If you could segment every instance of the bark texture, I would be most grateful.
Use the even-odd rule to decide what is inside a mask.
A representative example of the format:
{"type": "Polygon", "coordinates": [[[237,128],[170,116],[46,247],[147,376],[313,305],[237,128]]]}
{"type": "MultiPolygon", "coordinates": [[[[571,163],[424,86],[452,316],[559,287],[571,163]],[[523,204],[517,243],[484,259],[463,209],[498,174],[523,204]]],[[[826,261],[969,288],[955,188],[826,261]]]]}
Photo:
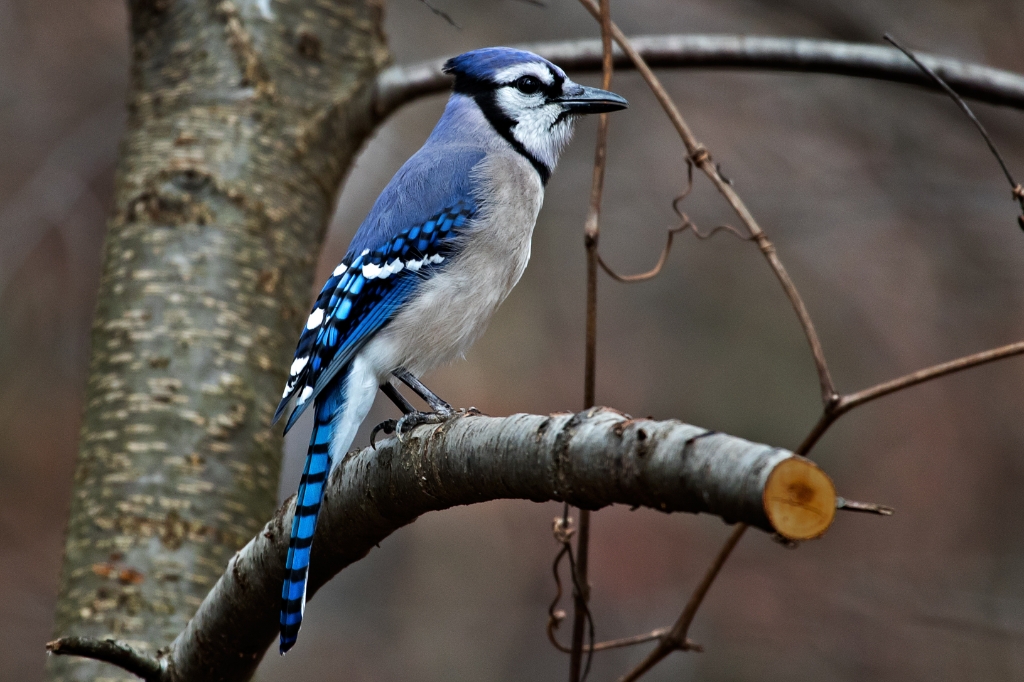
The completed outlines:
{"type": "MultiPolygon", "coordinates": [[[[282,439],[270,430],[270,418],[284,380],[293,342],[307,311],[314,263],[343,173],[375,122],[371,113],[372,82],[388,58],[381,29],[382,7],[376,0],[249,1],[241,0],[134,0],[130,1],[133,58],[128,127],[122,145],[92,341],[92,355],[56,621],[58,636],[114,637],[151,656],[180,633],[230,558],[274,512],[282,439]]],[[[113,668],[90,660],[53,656],[48,661],[48,680],[109,680],[113,668]]]]}
{"type": "MultiPolygon", "coordinates": [[[[361,559],[388,535],[427,512],[496,499],[559,500],[590,510],[613,504],[644,506],[668,512],[708,513],[770,531],[776,530],[765,511],[777,493],[791,498],[788,507],[807,507],[816,493],[826,504],[829,524],[835,508],[834,489],[822,473],[825,485],[813,490],[803,486],[767,493],[775,473],[789,465],[821,473],[807,460],[787,451],[673,421],[635,420],[612,410],[596,408],[581,413],[545,416],[521,414],[502,419],[479,416],[463,417],[435,427],[419,427],[400,444],[395,438],[346,456],[330,478],[312,550],[309,597],[343,568],[361,559]]],[[[276,639],[280,593],[294,502],[293,496],[233,560],[167,653],[152,661],[130,660],[135,668],[153,672],[145,678],[162,682],[224,682],[250,679],[267,648],[276,639]]],[[[123,657],[123,649],[112,643],[55,642],[52,651],[82,656],[97,648],[123,657]]]]}

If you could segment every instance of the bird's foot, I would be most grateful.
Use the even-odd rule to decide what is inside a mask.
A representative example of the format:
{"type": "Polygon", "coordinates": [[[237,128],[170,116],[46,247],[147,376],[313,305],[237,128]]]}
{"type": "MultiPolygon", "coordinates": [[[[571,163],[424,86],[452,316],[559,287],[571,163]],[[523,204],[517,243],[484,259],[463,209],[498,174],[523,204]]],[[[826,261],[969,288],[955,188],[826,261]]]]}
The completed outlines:
{"type": "Polygon", "coordinates": [[[442,408],[438,410],[430,412],[424,412],[416,411],[404,415],[398,420],[395,430],[397,436],[400,442],[403,442],[403,436],[417,427],[423,425],[444,423],[458,414],[458,412],[450,408],[442,408]]]}
{"type": "Polygon", "coordinates": [[[372,430],[370,438],[371,444],[375,449],[375,439],[378,432],[382,432],[386,435],[396,434],[400,442],[404,442],[402,437],[419,426],[433,424],[442,424],[456,417],[478,415],[482,414],[477,408],[472,407],[464,409],[454,409],[450,408],[429,412],[414,411],[406,414],[397,420],[390,419],[380,423],[372,430]]]}

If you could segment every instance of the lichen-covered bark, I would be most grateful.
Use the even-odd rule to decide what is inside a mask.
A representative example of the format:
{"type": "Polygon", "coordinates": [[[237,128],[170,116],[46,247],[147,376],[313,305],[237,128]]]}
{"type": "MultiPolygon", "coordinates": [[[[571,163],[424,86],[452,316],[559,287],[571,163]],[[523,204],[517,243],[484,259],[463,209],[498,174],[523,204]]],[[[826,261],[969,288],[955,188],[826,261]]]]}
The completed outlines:
{"type": "MultiPolygon", "coordinates": [[[[280,435],[270,432],[270,418],[283,385],[292,344],[307,310],[314,263],[342,175],[375,122],[370,109],[373,78],[387,60],[379,0],[133,0],[130,4],[133,57],[128,126],[122,146],[93,333],[90,371],[57,614],[57,636],[116,637],[152,654],[179,634],[231,557],[274,512],[281,451],[280,435]]],[[[48,680],[129,679],[115,668],[86,659],[50,657],[48,680]]]]}

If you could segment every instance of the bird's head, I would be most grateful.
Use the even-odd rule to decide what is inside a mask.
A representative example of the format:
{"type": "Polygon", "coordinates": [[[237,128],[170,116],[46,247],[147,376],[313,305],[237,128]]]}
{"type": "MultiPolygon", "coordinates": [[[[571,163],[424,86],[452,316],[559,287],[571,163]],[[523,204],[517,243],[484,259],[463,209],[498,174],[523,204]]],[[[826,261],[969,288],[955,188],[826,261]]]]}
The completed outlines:
{"type": "Polygon", "coordinates": [[[505,47],[494,47],[471,51],[450,59],[444,66],[444,71],[455,76],[454,92],[473,98],[495,130],[531,161],[545,181],[553,170],[561,152],[571,138],[576,118],[580,115],[615,111],[626,108],[628,104],[624,98],[611,92],[578,84],[569,79],[562,69],[534,53],[505,47]]]}

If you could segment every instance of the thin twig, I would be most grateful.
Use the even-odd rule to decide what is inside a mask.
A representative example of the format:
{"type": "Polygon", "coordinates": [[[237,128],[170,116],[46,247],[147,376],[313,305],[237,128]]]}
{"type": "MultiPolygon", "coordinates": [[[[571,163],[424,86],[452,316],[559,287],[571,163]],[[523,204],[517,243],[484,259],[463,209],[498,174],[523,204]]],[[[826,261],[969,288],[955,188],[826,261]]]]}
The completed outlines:
{"type": "MultiPolygon", "coordinates": [[[[572,520],[569,516],[569,506],[567,502],[563,506],[563,513],[561,518],[556,517],[553,524],[553,535],[562,546],[551,566],[556,586],[556,594],[548,608],[547,636],[552,645],[560,651],[572,654],[573,648],[563,646],[558,640],[555,631],[564,619],[566,614],[557,608],[562,596],[562,587],[559,571],[562,558],[567,556],[575,595],[582,592],[581,585],[578,580],[580,573],[573,554],[571,540],[576,531],[572,526],[572,520]]],[[[584,612],[589,634],[589,641],[587,645],[580,644],[581,651],[588,651],[587,664],[584,673],[584,678],[589,672],[592,654],[596,650],[594,642],[594,622],[588,608],[584,605],[584,612]]]]}
{"type": "Polygon", "coordinates": [[[701,239],[701,234],[684,213],[678,207],[679,203],[689,195],[693,188],[693,164],[687,159],[687,185],[681,194],[677,196],[673,202],[673,208],[682,221],[680,225],[674,228],[670,228],[668,231],[666,244],[654,267],[650,270],[636,275],[620,275],[606,263],[598,250],[598,263],[605,272],[615,280],[621,283],[632,283],[649,280],[659,275],[670,253],[675,234],[691,227],[696,235],[701,239]]]}
{"type": "MultiPolygon", "coordinates": [[[[612,35],[643,77],[673,124],[687,149],[689,159],[706,174],[733,209],[750,232],[781,284],[797,315],[811,349],[819,379],[822,401],[827,404],[836,397],[836,393],[816,330],[805,305],[790,277],[777,255],[775,248],[733,188],[719,173],[707,148],[697,140],[659,80],[618,26],[611,22],[612,35]]],[[[600,11],[594,0],[579,0],[595,18],[600,18],[600,11]]]]}
{"type": "Polygon", "coordinates": [[[902,52],[910,59],[942,89],[946,92],[968,117],[982,136],[990,150],[998,162],[1010,185],[1013,197],[1020,205],[1022,213],[1018,218],[1018,222],[1021,228],[1024,229],[1024,188],[1014,178],[997,148],[986,129],[970,108],[949,84],[924,63],[910,50],[902,45],[890,34],[886,33],[883,38],[902,52]]]}
{"type": "Polygon", "coordinates": [[[548,613],[549,616],[546,631],[547,630],[548,639],[555,648],[566,653],[571,653],[571,648],[565,647],[558,641],[555,632],[566,615],[565,612],[557,608],[562,596],[562,586],[559,571],[561,561],[567,552],[571,551],[571,546],[567,542],[563,542],[561,550],[557,553],[552,565],[552,572],[556,587],[556,594],[549,606],[548,613]]]}
{"type": "Polygon", "coordinates": [[[126,644],[111,639],[103,640],[81,637],[67,637],[48,642],[46,646],[47,651],[55,655],[70,655],[88,658],[112,664],[121,668],[149,682],[158,682],[165,678],[167,667],[166,660],[151,657],[126,644]]]}
{"type": "Polygon", "coordinates": [[[661,271],[666,263],[672,247],[674,235],[692,226],[687,224],[668,230],[667,236],[667,241],[656,263],[653,268],[645,272],[633,275],[621,275],[614,271],[604,260],[600,253],[597,254],[598,263],[603,270],[611,277],[615,280],[621,283],[633,283],[650,280],[658,275],[661,271]]]}
{"type": "Polygon", "coordinates": [[[836,504],[836,509],[841,510],[885,516],[892,516],[896,511],[891,507],[885,505],[848,500],[842,497],[837,497],[836,504]]]}
{"type": "Polygon", "coordinates": [[[619,282],[628,284],[650,280],[660,274],[671,252],[673,241],[675,235],[688,230],[692,232],[697,239],[704,240],[709,239],[721,231],[729,232],[742,241],[751,241],[752,237],[743,235],[735,228],[729,225],[719,225],[705,233],[700,231],[696,225],[684,213],[682,224],[668,230],[666,243],[656,263],[652,269],[645,272],[633,275],[622,275],[618,273],[608,264],[604,260],[598,251],[598,262],[600,266],[610,277],[619,282]]]}
{"type": "Polygon", "coordinates": [[[1024,353],[1024,341],[981,352],[936,365],[843,397],[835,409],[842,413],[878,398],[906,388],[926,382],[933,379],[998,360],[1024,353]]]}
{"type": "MultiPolygon", "coordinates": [[[[595,404],[596,379],[597,294],[598,253],[600,214],[607,154],[608,113],[599,116],[590,202],[584,229],[584,239],[587,256],[587,285],[585,359],[584,409],[588,409],[595,404]]],[[[582,682],[589,672],[593,653],[593,634],[591,638],[585,668],[581,673],[583,651],[584,626],[589,621],[593,633],[593,620],[588,608],[589,596],[588,570],[590,510],[580,509],[577,539],[577,588],[574,595],[574,614],[569,682],[582,682]]],[[[602,88],[610,89],[613,69],[610,9],[610,0],[600,0],[598,14],[602,37],[602,88]]]]}
{"type": "Polygon", "coordinates": [[[850,410],[884,396],[934,379],[998,360],[1024,354],[1024,341],[1022,341],[960,358],[926,368],[874,386],[855,393],[842,396],[827,406],[818,422],[799,447],[794,452],[805,456],[836,420],[850,410]]]}
{"type": "Polygon", "coordinates": [[[667,635],[661,638],[658,645],[643,661],[621,678],[618,682],[634,682],[672,652],[689,648],[690,642],[687,638],[687,633],[695,615],[711,586],[733,550],[749,526],[742,524],[738,524],[709,567],[704,577],[692,594],[684,610],[667,635]]]}
{"type": "Polygon", "coordinates": [[[570,654],[570,682],[583,682],[589,674],[592,661],[594,638],[594,623],[589,607],[588,558],[589,550],[589,510],[580,509],[579,531],[577,535],[577,557],[574,558],[570,545],[568,554],[571,574],[573,580],[574,616],[572,639],[572,648],[570,654]],[[589,634],[589,648],[583,644],[585,626],[589,634]],[[581,670],[583,649],[587,649],[586,661],[581,670]]]}
{"type": "MultiPolygon", "coordinates": [[[[797,315],[810,347],[818,375],[823,404],[827,406],[834,402],[837,394],[830,374],[821,344],[807,308],[777,254],[773,245],[728,181],[723,178],[705,146],[698,142],[673,101],[652,71],[619,28],[610,20],[592,0],[580,0],[592,15],[601,20],[603,29],[609,30],[645,80],[676,129],[686,148],[689,162],[700,167],[728,202],[749,231],[781,284],[797,315]]],[[[658,646],[646,657],[642,663],[624,677],[624,682],[637,679],[673,651],[686,648],[688,628],[713,581],[747,528],[741,524],[725,544],[692,596],[669,636],[661,639],[658,646]]]]}
{"type": "Polygon", "coordinates": [[[454,20],[449,14],[433,5],[429,0],[420,0],[420,2],[430,10],[434,14],[440,17],[453,27],[462,31],[462,27],[457,23],[454,20]]]}
{"type": "MultiPolygon", "coordinates": [[[[597,643],[590,645],[585,645],[584,650],[595,653],[620,648],[635,646],[659,639],[671,631],[671,627],[662,627],[647,633],[597,643]]],[[[571,649],[558,642],[554,635],[553,630],[549,628],[548,635],[551,642],[556,649],[565,653],[570,653],[571,649]]],[[[686,643],[686,649],[691,651],[704,652],[703,646],[698,643],[688,639],[686,643]]]]}

